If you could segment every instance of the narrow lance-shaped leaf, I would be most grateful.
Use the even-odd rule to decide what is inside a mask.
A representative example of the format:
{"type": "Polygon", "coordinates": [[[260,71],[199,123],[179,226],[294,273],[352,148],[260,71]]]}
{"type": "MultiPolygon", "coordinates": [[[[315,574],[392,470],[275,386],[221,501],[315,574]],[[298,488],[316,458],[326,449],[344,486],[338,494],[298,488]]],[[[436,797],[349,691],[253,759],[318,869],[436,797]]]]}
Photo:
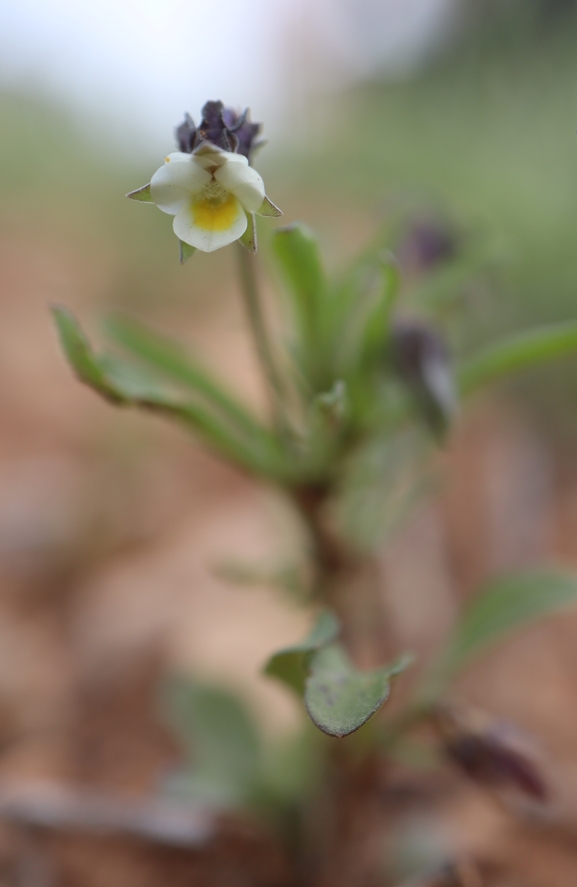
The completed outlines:
{"type": "Polygon", "coordinates": [[[139,324],[120,317],[113,317],[107,322],[106,329],[115,341],[147,366],[153,368],[167,378],[199,395],[228,423],[239,433],[264,466],[279,476],[284,476],[292,470],[272,432],[259,423],[220,382],[215,379],[176,343],[143,327],[139,324]]]}
{"type": "Polygon", "coordinates": [[[459,374],[459,387],[462,394],[468,394],[482,386],[514,373],[529,369],[538,365],[569,356],[577,356],[577,321],[567,321],[519,333],[488,347],[480,354],[466,362],[461,368],[459,374]]]}
{"type": "Polygon", "coordinates": [[[54,305],[53,312],[61,344],[65,354],[80,381],[90,386],[104,397],[115,402],[124,403],[127,399],[111,384],[101,366],[97,362],[88,341],[71,313],[65,308],[54,305]]]}
{"type": "Polygon", "coordinates": [[[310,633],[301,642],[275,653],[269,660],[264,669],[265,674],[280,680],[300,695],[304,693],[305,680],[309,673],[309,662],[314,653],[334,640],[338,635],[340,628],[337,618],[331,611],[325,610],[320,613],[310,633]]]}
{"type": "Polygon", "coordinates": [[[379,264],[377,271],[380,277],[380,284],[378,294],[368,312],[361,340],[361,352],[364,360],[373,360],[382,354],[387,335],[390,313],[398,293],[400,285],[400,275],[398,267],[393,261],[385,260],[379,264]]]}
{"type": "Polygon", "coordinates": [[[317,242],[312,234],[306,226],[295,224],[288,227],[276,229],[273,236],[273,247],[277,262],[292,299],[299,340],[297,350],[305,374],[314,375],[319,356],[319,323],[320,305],[326,294],[327,285],[320,258],[317,242]]]}
{"type": "Polygon", "coordinates": [[[126,363],[115,357],[95,355],[72,314],[63,308],[55,308],[53,311],[65,353],[78,378],[107,399],[120,405],[139,407],[162,414],[191,426],[213,449],[233,462],[259,476],[278,471],[278,463],[265,460],[262,451],[256,451],[237,437],[215,416],[201,405],[185,401],[165,392],[134,366],[126,363]]]}
{"type": "Polygon", "coordinates": [[[355,668],[342,645],[335,643],[321,649],[312,659],[310,665],[311,673],[306,682],[304,699],[307,710],[312,720],[319,729],[332,736],[343,737],[356,731],[374,715],[389,697],[392,678],[404,671],[412,663],[412,657],[404,656],[391,665],[367,672],[355,668]]]}
{"type": "Polygon", "coordinates": [[[449,679],[469,665],[472,660],[512,632],[560,608],[577,602],[577,576],[562,572],[549,571],[517,574],[495,580],[482,589],[466,610],[449,640],[439,660],[433,668],[426,685],[432,695],[440,693],[449,679]]]}
{"type": "Polygon", "coordinates": [[[152,331],[133,321],[118,316],[107,319],[106,332],[120,345],[137,358],[172,380],[203,396],[225,415],[228,420],[232,421],[245,432],[256,435],[266,430],[251,415],[219,382],[212,378],[209,372],[194,361],[192,357],[184,352],[180,345],[152,331]]]}

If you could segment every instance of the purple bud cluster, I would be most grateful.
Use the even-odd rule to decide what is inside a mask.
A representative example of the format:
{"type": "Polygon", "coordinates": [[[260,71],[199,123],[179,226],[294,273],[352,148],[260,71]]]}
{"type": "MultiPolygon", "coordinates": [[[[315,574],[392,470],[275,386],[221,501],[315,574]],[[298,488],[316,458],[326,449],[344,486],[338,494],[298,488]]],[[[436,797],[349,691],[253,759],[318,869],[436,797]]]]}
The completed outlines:
{"type": "Polygon", "coordinates": [[[242,154],[251,164],[252,154],[265,142],[258,138],[263,124],[250,122],[248,108],[241,113],[225,107],[221,101],[207,101],[202,110],[202,121],[197,127],[188,112],[183,122],[177,128],[175,134],[179,150],[184,153],[191,153],[203,142],[210,142],[224,151],[242,154]]]}

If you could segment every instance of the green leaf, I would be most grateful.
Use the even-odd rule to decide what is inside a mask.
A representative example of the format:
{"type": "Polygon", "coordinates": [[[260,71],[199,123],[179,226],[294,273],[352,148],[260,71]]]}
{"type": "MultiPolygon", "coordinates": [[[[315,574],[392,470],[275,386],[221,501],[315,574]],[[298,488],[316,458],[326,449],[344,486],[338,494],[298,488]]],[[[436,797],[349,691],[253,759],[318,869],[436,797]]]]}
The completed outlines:
{"type": "Polygon", "coordinates": [[[196,248],[187,243],[183,241],[179,240],[180,260],[181,265],[185,263],[196,252],[196,248]]]}
{"type": "Polygon", "coordinates": [[[274,252],[280,267],[293,295],[300,314],[310,323],[310,309],[326,289],[326,282],[317,242],[313,234],[307,226],[298,223],[275,230],[273,237],[274,252]]]}
{"type": "Polygon", "coordinates": [[[345,377],[351,386],[353,415],[371,408],[374,389],[372,382],[376,369],[381,368],[389,337],[390,317],[399,288],[399,273],[396,265],[388,254],[364,257],[353,265],[347,272],[341,274],[322,305],[321,319],[322,339],[326,344],[326,350],[333,377],[345,377]]]}
{"type": "Polygon", "coordinates": [[[213,379],[207,370],[197,364],[191,356],[185,353],[180,345],[132,321],[119,317],[112,317],[107,320],[106,331],[116,342],[133,355],[167,377],[204,397],[225,414],[227,418],[248,434],[257,435],[265,431],[248,411],[229,394],[220,383],[213,379]]]}
{"type": "Polygon", "coordinates": [[[332,642],[336,637],[340,630],[339,622],[332,611],[326,610],[320,613],[314,627],[304,640],[297,644],[279,651],[271,657],[264,669],[264,673],[272,677],[279,679],[302,696],[304,692],[305,681],[309,672],[309,663],[312,656],[324,646],[332,642]]]}
{"type": "Polygon", "coordinates": [[[437,665],[433,667],[430,686],[437,685],[440,690],[448,679],[465,668],[472,660],[512,632],[561,608],[577,602],[577,575],[552,571],[523,573],[496,579],[483,588],[470,604],[456,627],[437,665]]]}
{"type": "Polygon", "coordinates": [[[185,677],[172,678],[165,684],[161,698],[161,706],[165,719],[176,735],[187,759],[187,769],[172,783],[175,789],[195,799],[221,806],[235,806],[246,801],[258,779],[260,766],[260,743],[256,726],[250,714],[238,698],[225,690],[200,685],[185,677]]]}
{"type": "Polygon", "coordinates": [[[139,407],[180,421],[193,428],[206,443],[218,453],[256,475],[277,476],[284,469],[277,453],[263,446],[263,439],[255,435],[254,440],[244,440],[239,436],[209,409],[200,404],[194,403],[164,391],[160,385],[137,367],[115,357],[95,355],[72,314],[64,308],[56,307],[53,311],[64,351],[78,378],[107,399],[119,405],[139,407]]]}
{"type": "Polygon", "coordinates": [[[220,382],[215,380],[207,370],[194,361],[193,357],[185,353],[180,345],[137,324],[124,318],[114,317],[107,321],[106,330],[115,341],[146,365],[200,397],[231,428],[231,432],[249,448],[260,465],[260,473],[282,478],[292,477],[295,467],[294,462],[287,459],[275,435],[261,424],[220,382]]]}
{"type": "Polygon", "coordinates": [[[382,356],[388,333],[390,314],[400,288],[400,274],[398,265],[388,258],[382,260],[378,269],[380,277],[378,293],[368,311],[362,338],[362,352],[365,359],[374,360],[382,356]]]}
{"type": "Polygon", "coordinates": [[[154,203],[151,196],[150,191],[150,183],[125,195],[127,198],[138,201],[148,203],[154,203]]]}
{"type": "Polygon", "coordinates": [[[320,730],[332,736],[343,737],[356,731],[378,710],[389,697],[392,678],[405,670],[412,661],[411,657],[405,656],[388,666],[369,672],[359,671],[353,665],[343,647],[336,643],[325,647],[315,654],[310,664],[311,673],[306,682],[304,699],[307,710],[312,720],[320,730]]]}
{"type": "Polygon", "coordinates": [[[476,357],[470,360],[461,367],[459,374],[459,387],[462,394],[468,394],[484,385],[514,373],[529,369],[540,364],[570,356],[577,356],[577,321],[567,321],[522,332],[507,339],[492,345],[476,357]]]}
{"type": "Polygon", "coordinates": [[[104,397],[118,403],[126,403],[126,398],[108,379],[103,369],[99,364],[87,340],[73,315],[66,308],[59,306],[54,306],[52,310],[62,347],[69,362],[80,380],[94,389],[104,397]]]}
{"type": "Polygon", "coordinates": [[[318,246],[313,235],[305,225],[295,224],[288,227],[277,229],[273,235],[273,249],[280,270],[291,296],[298,337],[297,348],[297,357],[306,376],[314,382],[318,371],[320,342],[319,319],[322,300],[326,297],[327,283],[321,262],[318,246]]]}

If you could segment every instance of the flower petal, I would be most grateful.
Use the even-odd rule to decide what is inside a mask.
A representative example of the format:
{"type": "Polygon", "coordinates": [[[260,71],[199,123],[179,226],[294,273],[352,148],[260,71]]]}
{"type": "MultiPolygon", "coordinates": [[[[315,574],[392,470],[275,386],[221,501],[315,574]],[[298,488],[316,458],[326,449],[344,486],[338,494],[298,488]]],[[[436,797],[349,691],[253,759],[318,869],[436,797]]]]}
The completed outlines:
{"type": "Polygon", "coordinates": [[[217,205],[212,200],[189,200],[180,209],[175,217],[173,225],[174,232],[180,240],[196,248],[206,252],[211,252],[229,244],[240,238],[244,233],[248,224],[246,214],[240,201],[230,193],[226,200],[217,205]]]}
{"type": "Polygon", "coordinates": [[[211,179],[211,175],[192,159],[192,155],[176,152],[167,156],[164,166],[155,172],[150,182],[150,192],[153,202],[164,212],[175,215],[186,201],[194,194],[199,192],[211,179]]]}
{"type": "MultiPolygon", "coordinates": [[[[214,173],[214,177],[225,190],[235,195],[241,202],[247,212],[253,213],[259,210],[265,197],[265,190],[262,178],[252,167],[235,162],[229,162],[222,166],[214,173]]],[[[238,157],[243,155],[233,155],[238,157]]]]}
{"type": "Polygon", "coordinates": [[[205,169],[213,169],[216,167],[220,167],[230,162],[238,162],[245,166],[248,165],[248,159],[242,155],[232,152],[224,151],[214,144],[205,141],[198,146],[192,154],[196,162],[205,169]]]}

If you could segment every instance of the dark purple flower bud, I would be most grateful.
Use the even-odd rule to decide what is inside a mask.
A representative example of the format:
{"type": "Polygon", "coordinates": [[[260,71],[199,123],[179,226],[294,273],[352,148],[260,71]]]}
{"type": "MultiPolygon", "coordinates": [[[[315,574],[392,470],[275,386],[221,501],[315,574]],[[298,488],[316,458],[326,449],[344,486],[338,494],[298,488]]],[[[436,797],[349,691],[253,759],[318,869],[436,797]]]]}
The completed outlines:
{"type": "Polygon", "coordinates": [[[187,153],[192,153],[192,151],[195,146],[197,132],[196,127],[192,119],[188,113],[186,113],[185,118],[182,124],[176,128],[175,134],[178,147],[180,152],[187,153]]]}
{"type": "Polygon", "coordinates": [[[225,108],[221,101],[208,101],[202,109],[202,121],[197,129],[190,115],[186,114],[183,123],[178,126],[175,132],[178,149],[185,153],[192,153],[201,142],[208,141],[224,151],[242,154],[251,162],[253,152],[265,142],[257,138],[262,128],[262,124],[250,122],[248,108],[241,115],[230,108],[225,108]]]}
{"type": "Polygon", "coordinates": [[[510,725],[494,721],[478,713],[466,715],[445,709],[438,713],[437,725],[443,738],[444,749],[449,759],[473,780],[485,786],[497,788],[512,788],[533,799],[543,802],[548,798],[548,787],[525,737],[510,725]]]}
{"type": "Polygon", "coordinates": [[[198,129],[199,140],[208,141],[225,151],[235,152],[238,144],[237,139],[227,126],[223,117],[224,107],[222,101],[207,101],[202,110],[203,117],[198,129]]]}
{"type": "Polygon", "coordinates": [[[223,112],[223,117],[230,132],[234,134],[238,141],[237,152],[246,156],[250,164],[252,153],[257,149],[264,144],[264,140],[256,139],[262,130],[262,124],[251,122],[249,118],[249,110],[247,109],[239,116],[233,109],[225,108],[223,112]]]}
{"type": "Polygon", "coordinates": [[[419,220],[414,223],[399,247],[398,253],[401,264],[409,270],[423,273],[432,269],[441,263],[455,257],[457,250],[457,239],[444,223],[425,220],[419,220]]]}
{"type": "Polygon", "coordinates": [[[412,389],[420,402],[427,418],[437,430],[441,430],[453,416],[457,403],[455,388],[448,352],[444,341],[438,332],[420,321],[397,321],[392,328],[392,357],[393,365],[400,376],[412,389]]]}

